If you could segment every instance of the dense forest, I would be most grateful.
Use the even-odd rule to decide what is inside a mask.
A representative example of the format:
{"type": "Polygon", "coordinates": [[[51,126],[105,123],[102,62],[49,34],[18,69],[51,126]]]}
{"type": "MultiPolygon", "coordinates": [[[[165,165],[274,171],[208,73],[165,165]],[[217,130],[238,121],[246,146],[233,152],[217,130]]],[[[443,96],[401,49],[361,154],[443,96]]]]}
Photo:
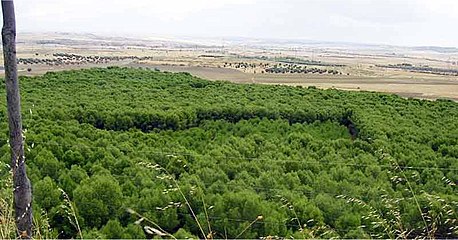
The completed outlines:
{"type": "MultiPolygon", "coordinates": [[[[111,67],[74,71],[52,72],[36,77],[20,77],[27,165],[33,187],[36,234],[52,238],[260,238],[264,237],[309,238],[413,238],[417,237],[444,238],[458,238],[458,103],[446,100],[432,101],[402,98],[394,95],[284,86],[244,85],[203,80],[184,73],[167,73],[150,70],[111,67]]],[[[3,136],[0,140],[0,199],[5,207],[11,201],[12,191],[5,101],[1,101],[0,128],[3,136]]],[[[4,207],[0,213],[3,218],[10,213],[4,207]]],[[[2,90],[0,98],[6,99],[2,90]]]]}

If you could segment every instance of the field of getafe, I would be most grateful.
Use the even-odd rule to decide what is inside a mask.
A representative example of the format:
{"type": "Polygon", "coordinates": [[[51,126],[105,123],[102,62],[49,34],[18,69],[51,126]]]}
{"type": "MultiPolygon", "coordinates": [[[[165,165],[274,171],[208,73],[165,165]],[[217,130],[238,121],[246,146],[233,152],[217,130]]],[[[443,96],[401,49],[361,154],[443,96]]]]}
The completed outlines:
{"type": "MultiPolygon", "coordinates": [[[[458,238],[458,103],[445,100],[432,101],[402,98],[394,95],[366,92],[353,92],[284,86],[273,86],[206,81],[184,73],[170,73],[148,70],[112,67],[49,73],[34,77],[20,77],[28,175],[33,185],[35,223],[38,234],[52,238],[188,238],[258,238],[262,237],[311,238],[413,238],[417,237],[458,238]]],[[[5,101],[1,101],[0,176],[1,224],[10,216],[8,209],[12,194],[6,111],[5,101]]],[[[0,99],[7,99],[3,90],[0,99]]]]}

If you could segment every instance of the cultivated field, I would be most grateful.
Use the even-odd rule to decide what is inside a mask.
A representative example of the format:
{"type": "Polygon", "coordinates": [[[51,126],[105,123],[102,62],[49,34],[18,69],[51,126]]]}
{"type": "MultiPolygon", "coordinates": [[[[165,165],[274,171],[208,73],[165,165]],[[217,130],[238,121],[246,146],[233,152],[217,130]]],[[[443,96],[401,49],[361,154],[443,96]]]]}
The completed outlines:
{"type": "Polygon", "coordinates": [[[430,99],[445,98],[458,101],[458,49],[440,48],[414,48],[387,46],[305,42],[237,40],[150,38],[126,38],[58,33],[30,34],[19,34],[18,43],[18,52],[20,75],[41,75],[48,71],[54,71],[105,66],[124,66],[150,68],[174,72],[187,72],[200,77],[212,80],[223,80],[240,83],[281,84],[363,91],[375,91],[393,93],[403,96],[430,99]],[[444,73],[427,73],[384,67],[385,66],[402,64],[439,69],[443,69],[444,73]],[[268,71],[278,71],[272,74],[268,71]]]}
{"type": "Polygon", "coordinates": [[[415,78],[407,77],[388,77],[376,76],[372,77],[366,76],[306,76],[290,74],[281,75],[269,74],[258,74],[246,73],[231,69],[208,67],[194,67],[172,66],[155,65],[149,66],[145,64],[129,64],[129,66],[158,68],[163,71],[178,72],[187,72],[205,79],[209,79],[224,80],[239,83],[252,83],[269,84],[273,85],[280,84],[298,86],[315,86],[321,88],[334,88],[346,90],[367,91],[372,91],[394,93],[406,97],[410,97],[430,99],[446,98],[458,101],[458,79],[450,77],[419,77],[415,78]]]}

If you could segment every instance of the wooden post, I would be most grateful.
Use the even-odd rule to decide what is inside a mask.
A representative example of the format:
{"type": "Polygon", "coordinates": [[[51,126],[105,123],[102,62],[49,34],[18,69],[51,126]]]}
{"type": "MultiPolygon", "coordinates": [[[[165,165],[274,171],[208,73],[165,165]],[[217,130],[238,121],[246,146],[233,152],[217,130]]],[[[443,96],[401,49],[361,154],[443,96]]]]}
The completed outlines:
{"type": "Polygon", "coordinates": [[[5,82],[7,94],[7,102],[9,126],[9,138],[11,150],[11,166],[13,174],[15,222],[16,222],[17,234],[19,238],[30,239],[32,234],[32,198],[31,185],[26,173],[24,150],[24,144],[22,132],[22,124],[19,85],[17,71],[16,46],[16,28],[14,6],[13,0],[2,0],[3,21],[2,36],[5,72],[5,82]]]}

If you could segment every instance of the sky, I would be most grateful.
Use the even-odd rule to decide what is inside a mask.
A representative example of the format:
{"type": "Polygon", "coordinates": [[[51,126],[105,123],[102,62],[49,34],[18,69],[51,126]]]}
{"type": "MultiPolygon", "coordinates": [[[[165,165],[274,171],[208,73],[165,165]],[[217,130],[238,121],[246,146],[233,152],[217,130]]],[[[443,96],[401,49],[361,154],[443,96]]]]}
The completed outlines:
{"type": "Polygon", "coordinates": [[[18,32],[72,32],[97,33],[107,35],[122,35],[127,37],[146,36],[179,36],[221,38],[240,37],[267,39],[284,39],[385,44],[412,46],[441,46],[458,47],[458,0],[162,0],[15,0],[18,32]]]}

